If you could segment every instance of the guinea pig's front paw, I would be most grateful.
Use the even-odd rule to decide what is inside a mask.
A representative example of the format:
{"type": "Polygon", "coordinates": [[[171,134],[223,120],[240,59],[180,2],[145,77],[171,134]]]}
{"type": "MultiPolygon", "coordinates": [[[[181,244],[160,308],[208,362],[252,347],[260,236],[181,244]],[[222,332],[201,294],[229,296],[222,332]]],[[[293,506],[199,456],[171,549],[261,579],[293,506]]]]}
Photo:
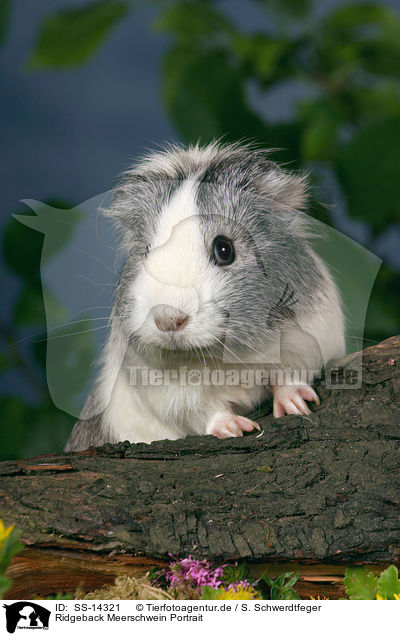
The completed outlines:
{"type": "Polygon", "coordinates": [[[308,415],[311,413],[305,400],[315,402],[318,406],[320,403],[319,398],[314,389],[307,385],[291,386],[278,386],[272,387],[273,397],[273,414],[276,419],[287,414],[304,415],[308,415]]]}
{"type": "Polygon", "coordinates": [[[211,419],[207,427],[207,434],[211,434],[221,439],[232,437],[238,437],[243,436],[243,432],[250,432],[256,429],[261,430],[259,424],[245,417],[237,415],[229,411],[224,411],[220,412],[217,412],[211,419]]]}

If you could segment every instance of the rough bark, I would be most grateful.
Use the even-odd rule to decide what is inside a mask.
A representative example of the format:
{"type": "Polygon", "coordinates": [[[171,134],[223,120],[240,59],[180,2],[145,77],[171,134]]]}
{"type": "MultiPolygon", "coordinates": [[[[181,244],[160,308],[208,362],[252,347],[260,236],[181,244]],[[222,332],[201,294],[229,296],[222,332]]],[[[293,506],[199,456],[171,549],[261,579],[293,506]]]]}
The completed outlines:
{"type": "MultiPolygon", "coordinates": [[[[150,445],[122,443],[76,453],[68,453],[0,463],[0,518],[21,528],[28,549],[15,560],[10,573],[16,577],[12,598],[64,589],[75,589],[79,581],[86,590],[110,581],[117,573],[134,572],[168,559],[169,554],[228,561],[242,560],[267,565],[271,572],[298,568],[303,575],[303,593],[322,593],[316,582],[339,583],[347,564],[366,563],[378,568],[400,560],[400,337],[394,337],[357,355],[348,356],[336,365],[339,377],[362,355],[362,386],[353,390],[316,386],[322,403],[309,417],[289,416],[274,421],[266,406],[253,415],[262,425],[263,434],[225,440],[208,437],[190,437],[183,440],[156,442],[150,445]],[[47,573],[53,567],[53,581],[47,573]]],[[[328,596],[340,594],[340,586],[328,596]]]]}

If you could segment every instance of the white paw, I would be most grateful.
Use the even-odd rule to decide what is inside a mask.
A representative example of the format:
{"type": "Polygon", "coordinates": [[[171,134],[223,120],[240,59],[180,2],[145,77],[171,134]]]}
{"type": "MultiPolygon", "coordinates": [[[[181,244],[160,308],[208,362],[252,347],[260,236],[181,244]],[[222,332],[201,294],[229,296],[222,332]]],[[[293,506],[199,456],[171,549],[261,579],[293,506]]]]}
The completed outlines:
{"type": "Polygon", "coordinates": [[[250,432],[256,429],[261,430],[259,424],[245,417],[237,415],[228,411],[216,413],[211,419],[207,428],[207,433],[215,436],[221,439],[232,437],[238,437],[243,436],[243,432],[250,432]]]}
{"type": "Polygon", "coordinates": [[[273,397],[273,414],[275,418],[283,417],[285,414],[308,415],[311,413],[305,400],[315,402],[318,406],[320,402],[319,398],[314,389],[307,385],[302,385],[300,386],[278,386],[272,387],[273,397]]]}

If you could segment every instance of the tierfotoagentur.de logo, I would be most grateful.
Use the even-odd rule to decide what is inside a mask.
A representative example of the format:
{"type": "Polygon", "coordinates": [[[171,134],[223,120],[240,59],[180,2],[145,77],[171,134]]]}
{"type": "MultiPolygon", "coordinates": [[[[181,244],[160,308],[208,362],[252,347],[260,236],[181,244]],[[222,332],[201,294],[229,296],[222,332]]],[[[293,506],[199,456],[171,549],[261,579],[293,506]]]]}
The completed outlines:
{"type": "Polygon", "coordinates": [[[49,620],[51,611],[35,603],[28,601],[20,601],[8,605],[4,604],[6,619],[6,626],[7,632],[11,634],[15,633],[16,629],[48,629],[49,625],[49,620]]]}

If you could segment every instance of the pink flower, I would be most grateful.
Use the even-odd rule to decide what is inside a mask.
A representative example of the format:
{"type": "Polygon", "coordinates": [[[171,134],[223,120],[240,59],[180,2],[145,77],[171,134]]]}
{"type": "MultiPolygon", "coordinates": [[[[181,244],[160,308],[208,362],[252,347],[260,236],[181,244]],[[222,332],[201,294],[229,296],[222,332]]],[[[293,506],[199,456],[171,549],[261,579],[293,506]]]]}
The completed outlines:
{"type": "Polygon", "coordinates": [[[247,589],[251,588],[252,590],[251,584],[246,580],[241,580],[230,584],[229,585],[227,589],[229,590],[238,591],[238,589],[247,589]]]}
{"type": "Polygon", "coordinates": [[[171,562],[169,570],[165,572],[165,577],[170,587],[176,587],[183,584],[194,586],[200,588],[204,586],[208,586],[217,589],[222,583],[223,570],[224,566],[213,568],[211,564],[205,559],[201,561],[194,559],[189,555],[189,557],[171,562]]]}

